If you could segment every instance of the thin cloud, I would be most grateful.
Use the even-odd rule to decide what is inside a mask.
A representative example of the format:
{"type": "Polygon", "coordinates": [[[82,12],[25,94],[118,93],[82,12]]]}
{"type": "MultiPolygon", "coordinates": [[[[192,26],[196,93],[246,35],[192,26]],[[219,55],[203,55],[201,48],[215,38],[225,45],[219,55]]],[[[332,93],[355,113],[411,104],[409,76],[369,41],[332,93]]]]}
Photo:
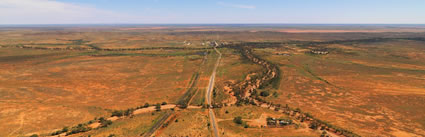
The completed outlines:
{"type": "Polygon", "coordinates": [[[127,18],[135,18],[129,15],[117,13],[88,6],[68,3],[51,0],[0,0],[0,24],[25,24],[29,23],[34,24],[58,24],[81,23],[122,23],[120,19],[127,18]]]}
{"type": "Polygon", "coordinates": [[[218,2],[217,4],[222,6],[235,8],[248,9],[255,9],[256,7],[257,6],[250,5],[236,4],[227,3],[223,2],[218,2]]]}

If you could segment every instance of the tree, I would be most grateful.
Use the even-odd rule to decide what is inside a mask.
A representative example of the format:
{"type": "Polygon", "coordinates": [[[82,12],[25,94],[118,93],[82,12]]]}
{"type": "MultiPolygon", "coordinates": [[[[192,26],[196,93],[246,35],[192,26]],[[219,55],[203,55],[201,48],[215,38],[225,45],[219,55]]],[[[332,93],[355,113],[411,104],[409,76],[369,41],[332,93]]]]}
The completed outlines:
{"type": "Polygon", "coordinates": [[[271,94],[267,91],[263,91],[259,94],[264,97],[267,97],[271,94]]]}
{"type": "Polygon", "coordinates": [[[34,134],[29,137],[40,137],[36,134],[34,134]]]}
{"type": "Polygon", "coordinates": [[[64,127],[61,132],[64,133],[64,132],[68,132],[69,130],[69,128],[68,127],[64,127]]]}
{"type": "Polygon", "coordinates": [[[146,104],[142,107],[146,108],[150,106],[150,104],[148,103],[144,103],[146,104]]]}
{"type": "Polygon", "coordinates": [[[132,115],[135,109],[133,108],[129,108],[131,109],[127,109],[124,113],[125,116],[129,116],[132,115]]]}
{"type": "Polygon", "coordinates": [[[101,125],[101,127],[106,127],[112,124],[112,121],[110,120],[103,120],[105,121],[100,121],[101,125]]]}
{"type": "Polygon", "coordinates": [[[240,116],[238,116],[234,118],[233,121],[234,123],[239,124],[243,124],[242,117],[240,116]]]}
{"type": "Polygon", "coordinates": [[[113,117],[114,116],[120,117],[124,115],[124,112],[121,110],[116,110],[114,111],[113,111],[111,116],[113,117]]]}
{"type": "Polygon", "coordinates": [[[167,105],[167,102],[162,102],[161,106],[162,105],[167,105]]]}
{"type": "Polygon", "coordinates": [[[160,111],[161,109],[161,104],[157,103],[155,107],[156,111],[160,111]]]}
{"type": "Polygon", "coordinates": [[[100,117],[99,120],[100,121],[104,121],[106,119],[104,117],[100,117]]]}

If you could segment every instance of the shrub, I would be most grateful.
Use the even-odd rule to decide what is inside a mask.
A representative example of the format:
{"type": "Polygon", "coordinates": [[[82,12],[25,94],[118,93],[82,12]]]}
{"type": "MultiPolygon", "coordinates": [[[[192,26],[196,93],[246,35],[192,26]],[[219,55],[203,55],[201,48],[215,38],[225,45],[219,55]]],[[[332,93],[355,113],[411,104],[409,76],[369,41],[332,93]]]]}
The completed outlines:
{"type": "Polygon", "coordinates": [[[264,97],[267,97],[271,94],[267,91],[263,91],[259,94],[264,97]]]}
{"type": "Polygon", "coordinates": [[[100,121],[106,120],[103,118],[105,117],[100,117],[99,120],[100,121]]]}
{"type": "Polygon", "coordinates": [[[64,127],[61,132],[64,133],[64,132],[68,132],[69,130],[69,128],[68,127],[64,127]]]}
{"type": "Polygon", "coordinates": [[[158,102],[155,107],[156,111],[160,111],[161,110],[161,106],[158,102]]]}
{"type": "Polygon", "coordinates": [[[34,134],[29,137],[40,137],[36,134],[34,134]]]}
{"type": "MultiPolygon", "coordinates": [[[[65,127],[61,130],[59,130],[50,134],[53,136],[57,135],[68,132],[69,130],[69,128],[67,127],[65,127]]],[[[80,124],[79,124],[79,125],[83,126],[80,124]]]]}
{"type": "Polygon", "coordinates": [[[124,113],[125,116],[130,116],[134,111],[134,109],[127,109],[124,113]]]}
{"type": "Polygon", "coordinates": [[[106,127],[112,124],[112,121],[110,120],[103,120],[105,121],[100,121],[102,129],[104,127],[106,127]]]}
{"type": "Polygon", "coordinates": [[[148,103],[144,103],[146,104],[142,107],[146,108],[150,106],[150,104],[148,103]]]}
{"type": "Polygon", "coordinates": [[[235,117],[233,120],[234,123],[239,124],[243,124],[242,117],[238,116],[239,117],[235,117]]]}
{"type": "Polygon", "coordinates": [[[113,111],[111,116],[113,117],[114,116],[120,117],[124,115],[124,112],[121,110],[116,110],[114,111],[113,111]]]}
{"type": "Polygon", "coordinates": [[[162,105],[167,105],[167,102],[162,102],[161,106],[162,105]]]}
{"type": "Polygon", "coordinates": [[[81,124],[80,124],[77,126],[72,128],[70,133],[69,131],[66,135],[69,135],[78,133],[82,132],[86,132],[92,129],[81,124]]]}

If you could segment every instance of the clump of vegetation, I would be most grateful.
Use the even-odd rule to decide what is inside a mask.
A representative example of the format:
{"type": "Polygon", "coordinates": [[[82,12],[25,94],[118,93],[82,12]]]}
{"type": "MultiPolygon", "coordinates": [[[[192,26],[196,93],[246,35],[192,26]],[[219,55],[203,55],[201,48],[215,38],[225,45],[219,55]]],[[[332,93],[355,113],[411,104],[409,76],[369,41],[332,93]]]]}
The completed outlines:
{"type": "Polygon", "coordinates": [[[131,108],[130,109],[124,110],[116,110],[112,112],[111,117],[117,116],[118,117],[125,116],[129,116],[133,114],[131,113],[133,113],[135,109],[131,108]]]}
{"type": "Polygon", "coordinates": [[[111,117],[118,116],[116,117],[120,117],[124,115],[124,112],[121,110],[116,110],[112,112],[111,117]]]}
{"type": "Polygon", "coordinates": [[[66,135],[77,134],[77,133],[86,132],[91,130],[92,129],[85,124],[79,124],[76,126],[71,128],[70,132],[67,132],[66,135]]]}
{"type": "Polygon", "coordinates": [[[243,121],[241,116],[238,116],[234,118],[233,121],[235,123],[239,125],[241,125],[245,128],[249,128],[249,125],[245,122],[243,121]]]}
{"type": "Polygon", "coordinates": [[[106,127],[112,124],[112,121],[111,120],[107,120],[102,117],[100,118],[99,119],[99,123],[101,123],[101,127],[104,128],[102,127],[106,127]]]}
{"type": "Polygon", "coordinates": [[[264,97],[267,97],[271,94],[267,91],[263,91],[259,94],[264,97]]]}
{"type": "Polygon", "coordinates": [[[155,110],[157,111],[161,111],[161,104],[157,103],[155,106],[155,110]]]}
{"type": "Polygon", "coordinates": [[[57,130],[59,131],[54,132],[51,134],[52,136],[59,135],[63,133],[65,133],[69,131],[69,128],[67,127],[65,127],[61,130],[57,130]]]}
{"type": "Polygon", "coordinates": [[[242,117],[238,116],[234,118],[233,121],[234,123],[239,124],[243,124],[243,122],[242,117]]]}
{"type": "MultiPolygon", "coordinates": [[[[67,127],[65,127],[62,129],[52,133],[50,135],[54,136],[59,135],[65,133],[66,136],[69,135],[75,134],[83,132],[86,132],[92,130],[92,128],[87,126],[95,121],[99,121],[100,125],[100,128],[103,128],[108,126],[112,124],[112,122],[111,120],[107,120],[103,117],[99,117],[101,118],[95,118],[95,119],[83,124],[78,124],[78,125],[71,128],[67,127]]],[[[121,112],[116,112],[116,114],[119,114],[121,112]]],[[[124,112],[123,114],[125,114],[124,112]]]]}

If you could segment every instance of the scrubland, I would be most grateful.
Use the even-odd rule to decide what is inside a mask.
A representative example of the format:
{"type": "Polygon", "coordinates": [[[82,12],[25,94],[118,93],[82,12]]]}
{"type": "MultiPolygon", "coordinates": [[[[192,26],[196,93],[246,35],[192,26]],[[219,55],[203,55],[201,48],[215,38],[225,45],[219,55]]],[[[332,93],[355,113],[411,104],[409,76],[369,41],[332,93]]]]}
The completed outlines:
{"type": "MultiPolygon", "coordinates": [[[[233,86],[261,76],[262,72],[266,72],[265,67],[244,57],[241,52],[243,48],[252,50],[252,54],[276,66],[279,70],[277,82],[256,87],[250,95],[270,104],[289,107],[309,114],[320,120],[362,136],[425,136],[425,130],[425,39],[423,28],[409,29],[386,28],[378,27],[365,30],[354,27],[342,28],[298,27],[228,27],[224,26],[170,27],[108,27],[0,28],[0,136],[28,136],[35,134],[46,136],[65,127],[72,127],[100,117],[110,117],[113,111],[140,107],[147,103],[151,105],[164,102],[172,105],[179,104],[183,100],[188,100],[189,108],[176,108],[133,115],[116,120],[106,127],[93,129],[87,132],[75,134],[71,136],[139,136],[151,130],[165,114],[173,113],[155,132],[155,136],[212,136],[211,122],[206,107],[205,91],[216,60],[218,56],[207,42],[216,41],[220,43],[217,48],[223,54],[218,68],[213,97],[214,108],[221,136],[320,136],[323,131],[310,129],[311,123],[299,121],[299,117],[289,115],[274,107],[263,107],[257,102],[244,102],[235,92],[233,86]],[[267,117],[281,118],[294,120],[294,124],[280,128],[267,127],[267,117]],[[234,123],[233,118],[240,116],[248,127],[234,123]],[[322,55],[311,53],[315,50],[326,50],[327,54],[322,55]]],[[[333,136],[344,136],[339,133],[328,133],[333,136]]]]}

